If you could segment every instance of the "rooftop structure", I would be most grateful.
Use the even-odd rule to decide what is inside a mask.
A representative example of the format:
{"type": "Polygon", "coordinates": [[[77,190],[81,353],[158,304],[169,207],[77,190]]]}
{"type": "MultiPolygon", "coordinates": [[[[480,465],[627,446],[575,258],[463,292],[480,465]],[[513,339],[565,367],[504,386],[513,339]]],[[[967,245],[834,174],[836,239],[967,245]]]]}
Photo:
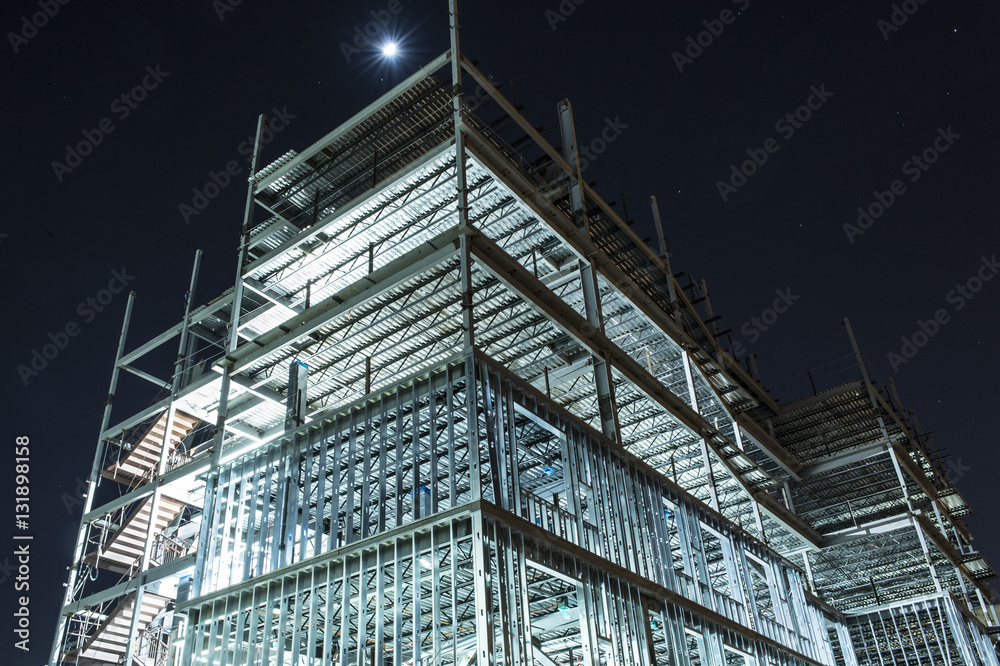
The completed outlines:
{"type": "Polygon", "coordinates": [[[112,398],[125,376],[153,398],[148,409],[113,420],[108,400],[51,664],[324,664],[382,666],[524,664],[540,666],[998,664],[994,645],[1000,626],[987,581],[996,573],[974,548],[962,518],[972,512],[944,473],[932,442],[890,388],[873,383],[855,343],[857,379],[781,405],[724,348],[702,283],[680,284],[662,251],[650,250],[581,177],[570,103],[557,107],[563,147],[555,149],[459,51],[455,29],[451,49],[305,150],[259,167],[261,118],[234,288],[198,308],[192,307],[202,255],[196,257],[185,318],[161,335],[125,354],[131,297],[110,385],[112,398]],[[145,365],[164,344],[179,350],[173,369],[145,365]]]}

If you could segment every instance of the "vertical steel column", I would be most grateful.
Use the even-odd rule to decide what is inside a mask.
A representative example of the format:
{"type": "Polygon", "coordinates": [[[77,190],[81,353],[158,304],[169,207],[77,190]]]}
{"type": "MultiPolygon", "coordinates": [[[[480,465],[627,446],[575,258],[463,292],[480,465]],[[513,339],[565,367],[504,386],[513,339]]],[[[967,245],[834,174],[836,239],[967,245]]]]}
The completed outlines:
{"type": "MultiPolygon", "coordinates": [[[[228,340],[226,350],[227,358],[235,350],[238,340],[238,332],[243,290],[243,269],[248,250],[248,234],[252,224],[254,208],[254,176],[257,172],[262,143],[262,133],[266,116],[262,113],[258,119],[256,135],[250,170],[250,175],[239,249],[235,284],[232,298],[228,340]]],[[[213,501],[218,485],[218,477],[225,431],[225,426],[228,415],[228,399],[231,380],[230,376],[232,364],[227,362],[223,364],[222,376],[216,426],[212,448],[212,461],[205,487],[206,507],[213,501]]],[[[192,596],[199,596],[201,592],[209,534],[208,521],[204,520],[205,512],[204,508],[199,542],[201,546],[197,552],[193,582],[192,596]]]]}
{"type": "Polygon", "coordinates": [[[779,631],[784,633],[774,638],[780,641],[784,640],[784,644],[791,644],[792,623],[789,613],[789,607],[783,573],[780,567],[767,555],[765,571],[772,602],[772,608],[779,631]]]}
{"type": "MultiPolygon", "coordinates": [[[[429,660],[433,665],[443,662],[442,610],[441,587],[442,589],[440,546],[440,533],[444,528],[435,526],[430,531],[431,592],[432,596],[431,610],[432,622],[431,630],[432,648],[429,660]]],[[[433,430],[433,410],[431,410],[432,423],[431,427],[433,430]]],[[[453,634],[452,641],[457,638],[453,634]]]]}
{"type": "Polygon", "coordinates": [[[883,437],[887,443],[887,449],[908,508],[909,515],[912,526],[916,530],[928,568],[931,574],[936,590],[940,593],[943,589],[929,550],[923,531],[914,514],[914,506],[893,445],[890,439],[871,384],[864,359],[852,330],[849,320],[845,318],[842,322],[846,329],[853,349],[857,359],[873,410],[878,414],[877,418],[883,437]]]}
{"type": "MultiPolygon", "coordinates": [[[[720,509],[720,505],[712,471],[711,461],[707,444],[706,439],[702,436],[700,440],[701,451],[713,508],[718,512],[720,509]]],[[[681,355],[692,408],[699,414],[701,414],[699,402],[694,381],[691,363],[687,350],[682,350],[681,355]]],[[[754,503],[752,497],[750,502],[754,503]]]]}
{"type": "MultiPolygon", "coordinates": [[[[266,115],[262,113],[259,117],[251,164],[248,189],[238,255],[238,262],[231,308],[231,314],[226,352],[227,358],[237,348],[243,289],[243,269],[247,258],[249,232],[252,225],[255,199],[254,194],[254,177],[257,171],[262,144],[262,133],[266,120],[266,115]]],[[[232,363],[224,363],[223,368],[215,440],[213,444],[213,469],[220,465],[226,420],[228,415],[228,397],[231,380],[232,363]]]]}
{"type": "Polygon", "coordinates": [[[492,605],[492,589],[491,556],[487,530],[490,526],[482,512],[477,510],[472,513],[472,537],[475,609],[475,617],[477,648],[477,663],[481,666],[491,666],[495,663],[494,644],[494,617],[492,605]]]}
{"type": "Polygon", "coordinates": [[[810,591],[814,596],[819,596],[816,587],[809,556],[809,551],[805,550],[802,554],[804,563],[804,566],[810,591]]]}
{"type": "MultiPolygon", "coordinates": [[[[570,199],[575,221],[589,239],[591,235],[582,186],[582,174],[579,164],[577,143],[571,105],[566,98],[557,105],[565,159],[574,170],[570,177],[570,199]]],[[[598,395],[598,404],[603,434],[622,445],[616,406],[611,368],[606,352],[592,354],[593,368],[598,395]]],[[[591,262],[580,260],[579,267],[586,315],[589,325],[604,334],[603,314],[601,310],[600,293],[596,270],[591,262]]]]}
{"type": "MultiPolygon", "coordinates": [[[[963,599],[967,606],[972,607],[972,600],[965,582],[965,577],[960,566],[957,564],[954,565],[955,574],[962,592],[963,599]]],[[[934,498],[929,498],[942,536],[947,538],[948,534],[946,527],[946,523],[938,505],[938,501],[934,498]]],[[[952,528],[955,539],[955,543],[959,545],[959,550],[962,551],[961,542],[958,538],[957,531],[954,530],[954,526],[952,523],[952,528]]],[[[984,606],[983,610],[986,610],[984,606]]]]}
{"type": "Polygon", "coordinates": [[[733,428],[735,444],[740,451],[745,451],[745,447],[742,435],[739,424],[735,418],[731,418],[731,424],[733,428]]]}
{"type": "MultiPolygon", "coordinates": [[[[465,365],[467,420],[467,433],[469,445],[470,483],[471,499],[474,503],[482,498],[478,428],[472,274],[472,262],[468,235],[464,233],[460,239],[460,274],[462,297],[463,334],[465,365]]],[[[490,571],[490,556],[485,523],[481,510],[473,513],[473,544],[474,590],[477,631],[477,663],[481,666],[489,666],[494,663],[492,609],[492,585],[490,571]]],[[[462,86],[462,69],[459,32],[458,0],[449,0],[449,23],[451,47],[452,96],[455,139],[457,209],[459,228],[468,231],[468,199],[463,128],[464,122],[464,106],[462,86]]]]}
{"type": "Polygon", "coordinates": [[[741,574],[739,577],[739,581],[743,588],[743,595],[747,602],[747,612],[750,628],[761,633],[765,633],[760,618],[760,613],[754,593],[751,569],[750,565],[748,561],[746,544],[744,542],[735,554],[741,574]]]}
{"type": "MultiPolygon", "coordinates": [[[[387,545],[378,545],[376,556],[376,599],[375,610],[376,614],[375,629],[375,644],[374,648],[375,658],[369,666],[383,666],[384,662],[385,642],[385,598],[386,564],[385,560],[387,545]]],[[[324,659],[319,663],[325,663],[324,659]]]]}
{"type": "MultiPolygon", "coordinates": [[[[392,665],[403,664],[402,648],[404,643],[403,632],[403,567],[402,563],[403,555],[400,547],[401,537],[393,540],[393,574],[394,578],[393,595],[393,654],[392,665]]],[[[329,661],[334,662],[332,653],[329,661]]]]}
{"type": "Polygon", "coordinates": [[[677,308],[677,288],[674,284],[674,274],[673,270],[670,266],[670,254],[667,250],[667,240],[663,233],[663,224],[660,220],[660,206],[656,202],[656,197],[649,197],[649,204],[653,211],[653,221],[656,225],[656,234],[660,242],[660,258],[663,259],[663,264],[667,270],[667,292],[670,296],[670,307],[674,320],[681,329],[684,330],[684,325],[681,319],[681,314],[677,308]]]}
{"type": "MultiPolygon", "coordinates": [[[[199,248],[196,252],[188,291],[186,295],[184,313],[179,339],[177,354],[166,413],[160,454],[155,474],[152,480],[153,492],[149,502],[149,521],[138,571],[139,576],[150,568],[150,560],[156,531],[157,519],[162,495],[161,478],[165,472],[171,445],[172,426],[176,411],[175,403],[180,387],[183,374],[191,307],[197,283],[203,251],[199,248]]],[[[144,588],[141,584],[135,591],[133,612],[126,647],[126,656],[132,655],[136,647],[135,643],[144,595],[144,588]]]]}
{"type": "MultiPolygon", "coordinates": [[[[654,221],[658,236],[661,257],[667,269],[667,285],[671,304],[676,304],[677,299],[670,261],[659,211],[656,196],[651,196],[650,200],[654,221]]],[[[675,313],[675,316],[678,320],[680,315],[675,313]]]]}
{"type": "Polygon", "coordinates": [[[835,626],[835,630],[837,633],[842,655],[845,662],[846,666],[858,666],[855,653],[852,649],[853,645],[850,635],[850,631],[842,624],[838,622],[835,626]]]}
{"type": "Polygon", "coordinates": [[[519,609],[515,599],[517,580],[513,571],[512,543],[510,528],[505,525],[496,524],[494,545],[497,563],[497,584],[501,634],[502,652],[505,664],[512,666],[520,663],[520,642],[524,637],[519,625],[518,613],[519,609]]]}
{"type": "Polygon", "coordinates": [[[684,622],[685,613],[677,606],[666,601],[666,610],[663,614],[665,621],[665,630],[672,648],[670,666],[676,662],[677,666],[690,666],[690,657],[688,652],[684,622]]]}
{"type": "MultiPolygon", "coordinates": [[[[459,549],[456,536],[455,521],[451,520],[449,524],[449,532],[450,554],[449,562],[450,568],[450,587],[451,607],[450,622],[453,629],[451,644],[451,661],[454,666],[459,663],[458,652],[458,620],[459,616],[458,587],[457,581],[459,549]]],[[[380,663],[375,666],[382,666],[380,663]]]]}
{"type": "Polygon", "coordinates": [[[741,583],[735,553],[741,546],[733,532],[721,533],[720,541],[730,589],[729,596],[739,604],[742,617],[730,617],[735,620],[750,626],[749,611],[749,604],[744,594],[744,587],[741,583]]]}
{"type": "Polygon", "coordinates": [[[592,594],[594,582],[591,569],[586,563],[581,564],[582,571],[581,580],[576,583],[576,591],[578,603],[582,608],[579,617],[581,628],[581,647],[583,654],[583,666],[599,666],[600,662],[598,651],[598,634],[596,625],[597,615],[594,608],[595,602],[592,594]]]}
{"type": "MultiPolygon", "coordinates": [[[[357,635],[355,636],[356,644],[355,666],[366,666],[368,654],[367,614],[368,600],[370,593],[369,589],[366,562],[370,562],[371,556],[368,551],[362,550],[358,555],[358,570],[359,574],[356,619],[357,635]]],[[[419,616],[415,615],[415,622],[419,624],[419,616]]],[[[419,569],[419,564],[415,561],[415,570],[419,569]]],[[[419,580],[415,592],[419,589],[419,580]]]]}
{"type": "Polygon", "coordinates": [[[527,563],[525,555],[525,546],[523,533],[517,536],[517,553],[518,587],[520,594],[520,604],[519,611],[522,617],[522,631],[521,644],[523,652],[523,663],[529,666],[533,665],[535,660],[532,639],[532,635],[530,612],[530,603],[527,576],[527,563]]]}
{"type": "Polygon", "coordinates": [[[971,653],[969,647],[962,617],[950,597],[941,597],[938,601],[943,603],[944,608],[941,614],[947,616],[947,621],[950,626],[952,636],[957,646],[962,654],[964,664],[976,664],[979,660],[975,659],[971,653]]]}
{"type": "Polygon", "coordinates": [[[996,606],[987,603],[987,601],[981,591],[977,586],[975,590],[983,612],[984,616],[989,622],[992,617],[992,626],[1000,625],[1000,621],[997,616],[996,606]]]}
{"type": "MultiPolygon", "coordinates": [[[[99,438],[96,448],[84,501],[73,559],[69,568],[69,576],[63,601],[62,607],[69,605],[74,597],[78,571],[90,528],[84,522],[84,517],[93,509],[93,500],[96,489],[96,482],[103,462],[104,442],[99,438]]],[[[115,357],[108,394],[105,404],[100,430],[102,434],[107,428],[109,423],[120,371],[119,364],[123,354],[136,293],[130,290],[115,357]]],[[[68,626],[67,616],[60,612],[49,661],[54,664],[59,662],[64,633],[68,626]]]]}
{"type": "Polygon", "coordinates": [[[482,497],[476,395],[475,344],[471,248],[469,243],[468,194],[465,159],[464,118],[465,112],[462,85],[462,69],[458,16],[458,0],[449,0],[449,22],[451,49],[452,101],[455,142],[457,211],[459,228],[464,232],[460,239],[460,276],[462,299],[463,343],[465,360],[466,397],[470,470],[470,500],[474,501],[482,497]]]}
{"type": "Polygon", "coordinates": [[[709,657],[703,663],[722,665],[726,663],[725,652],[723,647],[722,638],[718,630],[713,625],[705,625],[702,635],[704,639],[703,645],[705,646],[707,654],[704,656],[709,657]]]}

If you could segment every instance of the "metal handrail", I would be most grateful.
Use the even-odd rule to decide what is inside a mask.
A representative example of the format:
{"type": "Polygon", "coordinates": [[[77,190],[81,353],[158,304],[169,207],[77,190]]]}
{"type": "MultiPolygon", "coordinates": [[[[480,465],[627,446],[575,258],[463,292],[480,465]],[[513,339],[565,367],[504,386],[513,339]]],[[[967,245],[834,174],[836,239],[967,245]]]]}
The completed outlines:
{"type": "Polygon", "coordinates": [[[137,640],[134,654],[132,660],[144,666],[164,666],[168,655],[168,642],[163,638],[170,635],[162,627],[158,627],[155,631],[151,631],[147,628],[141,630],[137,640]],[[151,662],[145,659],[152,658],[151,662]]]}
{"type": "Polygon", "coordinates": [[[186,555],[190,550],[189,544],[169,536],[162,533],[157,533],[154,538],[153,552],[151,556],[152,562],[157,565],[166,564],[186,555]]]}

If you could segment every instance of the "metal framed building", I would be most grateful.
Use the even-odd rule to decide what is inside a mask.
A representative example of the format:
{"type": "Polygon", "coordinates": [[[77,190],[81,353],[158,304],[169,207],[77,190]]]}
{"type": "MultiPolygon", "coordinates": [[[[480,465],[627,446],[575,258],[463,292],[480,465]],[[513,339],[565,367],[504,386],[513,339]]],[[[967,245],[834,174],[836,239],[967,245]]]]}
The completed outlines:
{"type": "Polygon", "coordinates": [[[557,665],[998,664],[994,644],[1000,625],[986,581],[996,574],[976,550],[961,518],[971,511],[938,464],[932,443],[894,393],[871,382],[859,352],[856,380],[780,406],[720,344],[702,286],[681,287],[662,253],[651,251],[580,177],[570,104],[558,105],[563,149],[554,149],[460,52],[454,26],[451,49],[308,148],[259,168],[260,124],[234,287],[201,307],[191,308],[202,257],[196,256],[186,317],[163,334],[125,354],[130,298],[111,382],[112,397],[124,372],[155,396],[148,408],[114,422],[106,409],[51,664],[349,664],[376,666],[523,664],[557,665]],[[173,369],[145,366],[165,344],[179,351],[173,369]]]}

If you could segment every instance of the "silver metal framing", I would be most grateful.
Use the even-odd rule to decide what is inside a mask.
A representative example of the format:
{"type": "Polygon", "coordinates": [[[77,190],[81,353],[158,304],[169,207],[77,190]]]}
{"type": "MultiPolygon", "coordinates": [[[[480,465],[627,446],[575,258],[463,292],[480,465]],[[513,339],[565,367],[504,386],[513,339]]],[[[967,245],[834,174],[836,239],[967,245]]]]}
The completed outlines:
{"type": "Polygon", "coordinates": [[[123,334],[113,373],[112,395],[123,368],[151,394],[150,407],[112,424],[107,408],[51,663],[173,665],[281,664],[594,666],[947,663],[997,665],[989,623],[992,567],[973,549],[962,519],[970,510],[936,464],[932,445],[894,394],[871,383],[858,350],[861,379],[781,406],[723,349],[697,307],[706,287],[685,288],[579,176],[569,101],[558,106],[565,155],[551,147],[459,51],[457,3],[450,1],[451,49],[301,154],[286,154],[251,177],[235,289],[185,314],[183,322],[125,356],[123,334]],[[308,367],[304,423],[286,421],[292,363],[308,367]],[[169,384],[141,365],[177,334],[181,353],[169,384]],[[467,108],[463,86],[481,86],[489,103],[467,108]],[[121,491],[95,500],[100,479],[121,491]],[[256,204],[270,216],[253,224],[256,204]]]}

